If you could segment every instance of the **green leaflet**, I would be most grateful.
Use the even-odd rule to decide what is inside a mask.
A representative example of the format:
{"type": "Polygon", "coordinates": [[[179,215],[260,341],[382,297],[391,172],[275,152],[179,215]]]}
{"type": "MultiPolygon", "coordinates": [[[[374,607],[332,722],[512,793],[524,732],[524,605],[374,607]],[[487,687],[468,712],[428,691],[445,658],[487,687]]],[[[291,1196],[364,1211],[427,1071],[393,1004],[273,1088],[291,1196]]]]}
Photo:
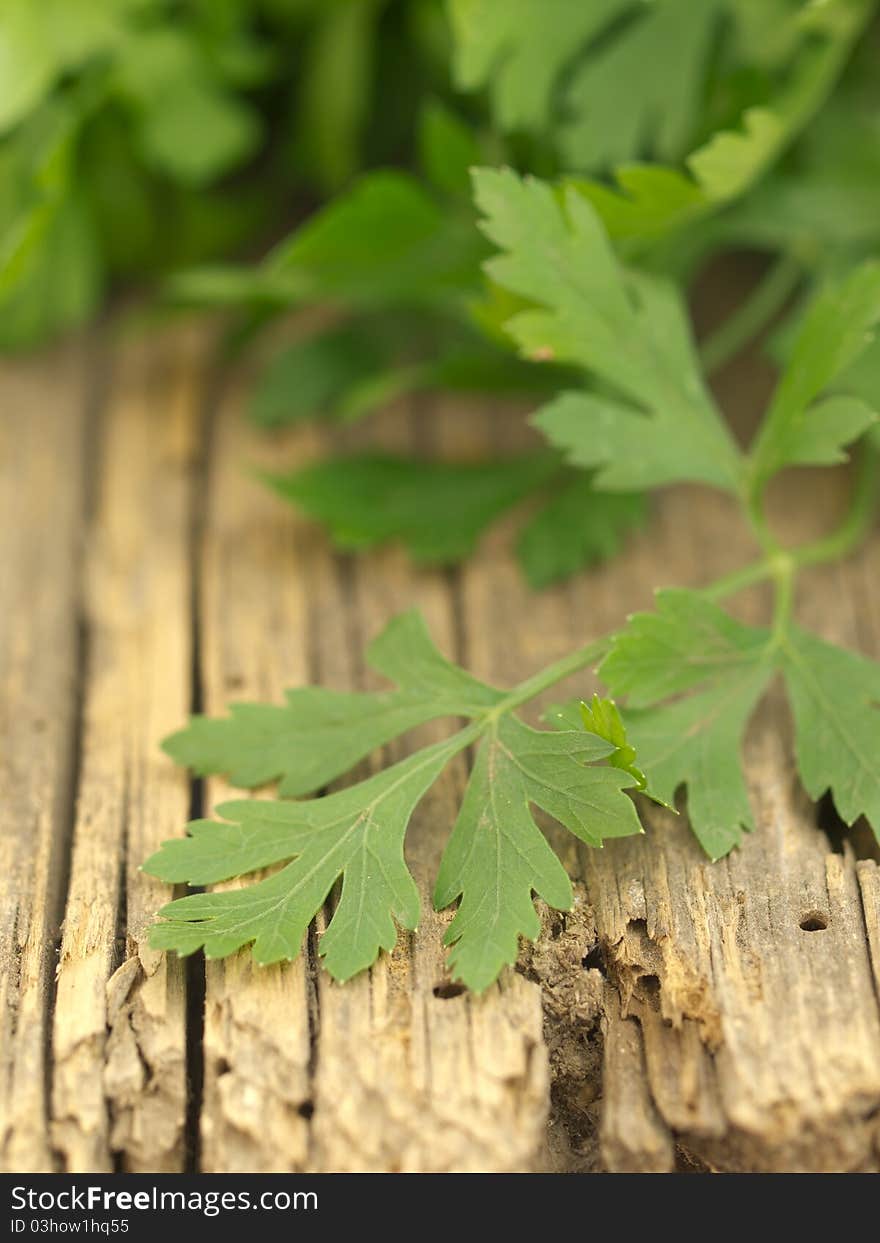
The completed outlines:
{"type": "Polygon", "coordinates": [[[807,312],[797,334],[788,363],[752,451],[752,471],[755,478],[763,482],[787,464],[828,464],[843,460],[842,450],[878,419],[874,410],[856,397],[835,396],[813,406],[816,398],[843,377],[869,345],[880,317],[880,264],[867,262],[853,271],[846,280],[820,293],[807,312]]]}
{"type": "Polygon", "coordinates": [[[854,258],[852,247],[875,248],[880,234],[880,149],[875,141],[876,125],[873,100],[857,89],[857,83],[843,83],[799,139],[796,158],[780,164],[720,222],[720,235],[733,243],[773,250],[795,251],[807,263],[825,266],[830,255],[849,263],[854,258]]]}
{"type": "Polygon", "coordinates": [[[293,501],[311,516],[327,524],[336,543],[341,547],[363,549],[392,540],[401,540],[415,560],[423,563],[440,564],[455,562],[469,555],[485,528],[500,515],[548,481],[559,468],[555,455],[536,454],[490,462],[468,463],[442,463],[368,454],[356,457],[330,459],[289,476],[269,477],[269,481],[284,498],[293,501]]]}
{"type": "Polygon", "coordinates": [[[458,116],[436,100],[432,100],[423,108],[419,129],[419,162],[428,181],[441,193],[464,199],[469,199],[471,185],[470,170],[482,161],[480,146],[473,132],[458,116]]]}
{"type": "Polygon", "coordinates": [[[601,488],[628,490],[686,479],[700,480],[728,490],[737,490],[741,473],[740,455],[704,384],[680,299],[671,286],[643,276],[637,278],[620,266],[594,210],[576,191],[569,189],[560,204],[549,185],[505,171],[482,169],[475,172],[475,197],[484,217],[483,230],[503,253],[485,265],[496,283],[542,308],[523,311],[510,320],[506,328],[527,355],[580,365],[622,395],[632,405],[598,393],[565,394],[536,416],[536,425],[578,465],[598,467],[594,482],[601,488]]]}
{"type": "Polygon", "coordinates": [[[101,278],[94,225],[80,190],[73,183],[74,158],[81,120],[78,108],[73,104],[50,103],[42,107],[13,133],[0,141],[0,347],[13,349],[28,346],[47,334],[77,324],[94,309],[100,292],[101,278]]]}
{"type": "Polygon", "coordinates": [[[573,60],[579,49],[612,21],[633,7],[632,0],[594,0],[589,4],[573,4],[568,0],[512,0],[499,5],[495,0],[448,0],[448,10],[455,41],[454,71],[459,88],[471,91],[489,84],[494,114],[503,130],[543,130],[552,122],[554,90],[560,73],[573,60]]]}
{"type": "Polygon", "coordinates": [[[403,840],[413,807],[462,743],[457,738],[426,749],[349,789],[307,802],[238,801],[220,805],[219,814],[234,822],[228,826],[200,820],[190,826],[191,837],[167,843],[143,866],[164,880],[203,883],[250,871],[297,856],[280,871],[244,889],[188,896],[164,906],[150,936],[153,946],[188,955],[203,946],[208,957],[223,957],[252,942],[255,961],[264,964],[297,957],[308,925],[340,876],[344,878],[339,902],[318,950],[332,976],[343,981],[373,963],[380,949],[392,950],[397,936],[394,919],[410,930],[417,926],[420,908],[418,892],[404,861],[403,840]]]}
{"type": "Polygon", "coordinates": [[[739,757],[742,737],[755,706],[775,673],[782,671],[795,719],[797,767],[806,790],[814,800],[830,790],[840,814],[849,825],[864,814],[880,837],[880,665],[791,626],[773,637],[768,630],[741,625],[697,592],[679,590],[658,592],[656,613],[636,614],[615,640],[598,673],[614,694],[629,696],[623,720],[654,795],[670,802],[679,786],[688,787],[688,811],[693,830],[710,857],[717,860],[739,842],[742,829],[752,829],[753,820],[739,757]]]}
{"type": "Polygon", "coordinates": [[[583,701],[578,704],[583,727],[586,731],[606,740],[616,748],[608,757],[608,763],[631,776],[637,789],[644,792],[647,788],[647,780],[643,772],[636,766],[637,754],[636,749],[628,741],[626,728],[614,701],[600,698],[595,692],[589,705],[583,701]]]}
{"type": "Polygon", "coordinates": [[[864,815],[880,841],[880,665],[793,627],[785,638],[782,653],[782,667],[795,721],[797,766],[806,789],[814,801],[830,790],[838,813],[848,825],[864,815]]]}
{"type": "Polygon", "coordinates": [[[628,697],[629,707],[623,712],[627,733],[647,777],[652,796],[671,805],[678,787],[688,787],[688,811],[692,829],[709,857],[719,859],[739,842],[742,829],[752,829],[753,820],[740,760],[741,743],[749,718],[775,670],[767,630],[743,626],[695,591],[669,590],[658,593],[656,613],[636,614],[614,639],[612,649],[600,667],[599,676],[614,694],[628,697]],[[689,691],[687,698],[673,698],[689,691]]]}
{"type": "Polygon", "coordinates": [[[133,116],[138,146],[145,162],[179,182],[193,186],[205,186],[254,153],[262,140],[262,124],[253,106],[225,88],[207,52],[185,27],[176,28],[170,24],[144,30],[120,43],[112,76],[113,88],[133,116]]]}
{"type": "Polygon", "coordinates": [[[389,366],[387,352],[365,332],[361,324],[342,325],[293,344],[275,356],[260,378],[251,400],[250,413],[255,422],[264,426],[275,426],[306,419],[315,419],[337,410],[347,394],[385,372],[389,366]]]}
{"type": "Polygon", "coordinates": [[[277,426],[307,419],[354,421],[400,397],[414,393],[438,391],[498,394],[513,396],[552,394],[566,375],[563,369],[541,366],[520,359],[473,330],[429,313],[417,324],[391,312],[361,315],[295,342],[279,352],[262,372],[251,401],[250,412],[255,422],[265,426],[277,426]],[[419,344],[416,357],[401,354],[400,341],[405,332],[419,344]]]}
{"type": "Polygon", "coordinates": [[[661,160],[677,160],[689,146],[698,124],[707,62],[724,0],[704,0],[696,7],[691,0],[661,0],[642,7],[642,15],[625,27],[617,40],[603,43],[602,48],[575,71],[566,94],[566,111],[573,118],[561,127],[560,145],[567,167],[577,169],[603,169],[647,152],[661,160]]]}
{"type": "Polygon", "coordinates": [[[714,862],[740,843],[742,830],[753,830],[754,821],[742,771],[740,751],[747,724],[773,672],[767,664],[760,663],[740,675],[718,679],[709,689],[654,709],[628,710],[625,716],[628,734],[649,777],[651,793],[660,801],[672,806],[677,789],[687,786],[689,822],[703,849],[714,862]]]}
{"type": "Polygon", "coordinates": [[[694,689],[702,682],[730,677],[739,678],[744,670],[760,661],[767,647],[768,635],[764,629],[744,626],[698,592],[685,589],[664,589],[656,594],[656,612],[634,614],[624,629],[614,636],[612,649],[599,668],[600,677],[615,695],[627,695],[630,707],[646,707],[670,696],[694,689]]]}
{"type": "Polygon", "coordinates": [[[419,724],[443,716],[475,716],[492,706],[503,696],[450,663],[435,649],[420,615],[414,611],[398,616],[367,649],[366,660],[370,667],[398,685],[398,690],[357,694],[310,687],[288,691],[286,705],[233,704],[228,718],[193,717],[188,727],[168,737],[162,746],[173,759],[200,774],[227,773],[233,785],[249,789],[280,779],[280,795],[297,796],[314,791],[343,774],[373,750],[419,724]]]}
{"type": "Polygon", "coordinates": [[[588,475],[577,471],[563,484],[555,487],[551,496],[522,529],[517,545],[517,556],[531,587],[539,589],[566,578],[581,569],[609,559],[619,551],[629,533],[644,524],[646,516],[645,497],[631,493],[605,493],[597,491],[588,475]]]}
{"type": "Polygon", "coordinates": [[[502,5],[490,0],[450,0],[449,11],[455,42],[455,72],[459,86],[468,91],[488,85],[495,120],[502,129],[558,134],[562,156],[570,168],[597,169],[648,151],[662,158],[679,158],[696,129],[703,95],[703,78],[714,29],[725,0],[706,0],[696,10],[690,0],[659,0],[649,5],[636,0],[598,0],[575,5],[568,0],[510,0],[502,5]]]}
{"type": "Polygon", "coordinates": [[[612,767],[584,767],[614,750],[609,743],[585,733],[533,730],[509,715],[488,730],[482,742],[453,833],[442,860],[434,895],[437,908],[445,907],[461,896],[461,903],[444,939],[452,947],[449,962],[453,975],[480,992],[494,980],[503,966],[515,962],[520,934],[534,940],[541,926],[531,898],[533,891],[557,909],[569,909],[572,899],[569,877],[532,818],[530,803],[542,808],[589,845],[599,845],[603,839],[641,832],[633,803],[621,793],[635,782],[632,776],[612,767]]]}
{"type": "Polygon", "coordinates": [[[454,298],[475,287],[475,269],[482,249],[469,221],[449,213],[412,177],[402,173],[379,171],[363,176],[349,191],[311,218],[272,254],[268,263],[274,272],[298,275],[306,297],[342,297],[357,305],[381,305],[392,300],[405,304],[454,298]]]}
{"type": "Polygon", "coordinates": [[[464,299],[478,290],[479,262],[485,249],[467,216],[446,210],[414,177],[400,171],[376,171],[365,175],[310,218],[278,246],[261,264],[252,268],[218,267],[179,273],[169,284],[169,295],[178,301],[231,306],[295,306],[316,299],[339,302],[351,308],[374,310],[391,306],[460,309],[464,299]]]}

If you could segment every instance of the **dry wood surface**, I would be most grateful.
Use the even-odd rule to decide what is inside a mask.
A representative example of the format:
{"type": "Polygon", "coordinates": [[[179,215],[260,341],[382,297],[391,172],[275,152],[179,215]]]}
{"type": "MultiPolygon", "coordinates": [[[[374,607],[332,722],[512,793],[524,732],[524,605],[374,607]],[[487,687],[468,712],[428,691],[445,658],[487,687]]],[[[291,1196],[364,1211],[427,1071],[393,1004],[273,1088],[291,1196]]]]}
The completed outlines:
{"type": "MultiPolygon", "coordinates": [[[[251,467],[299,465],[326,450],[327,435],[307,427],[267,437],[246,422],[244,378],[218,367],[211,333],[181,326],[148,336],[118,329],[0,368],[0,747],[0,1168],[16,1171],[583,1170],[851,1170],[880,1166],[880,873],[868,834],[842,834],[830,808],[810,805],[792,772],[788,712],[771,693],[747,741],[748,768],[758,830],[724,862],[707,865],[681,817],[650,808],[647,834],[591,852],[549,829],[579,883],[571,914],[546,913],[543,937],[479,999],[449,983],[441,940],[450,915],[430,911],[429,890],[465,781],[467,758],[458,759],[416,810],[406,852],[423,896],[424,922],[371,970],[341,987],[317,968],[318,921],[298,962],[257,969],[247,953],[220,962],[180,961],[149,950],[145,933],[168,888],[138,870],[148,853],[228,795],[222,779],[192,782],[157,746],[194,709],[219,714],[230,700],[281,700],[284,688],[310,682],[352,690],[372,684],[362,662],[363,645],[398,611],[417,604],[441,649],[483,678],[510,685],[649,604],[655,586],[705,583],[754,555],[727,502],[696,489],[674,489],[655,503],[650,526],[614,564],[536,596],[528,591],[510,555],[510,532],[500,526],[459,572],[418,572],[394,549],[353,559],[333,553],[322,533],[260,486],[251,467]]],[[[467,457],[530,443],[518,412],[428,400],[395,407],[348,440],[467,457]]],[[[801,617],[824,635],[880,657],[879,539],[844,566],[812,573],[800,592],[801,617]]],[[[777,508],[790,537],[834,520],[842,480],[802,474],[782,485],[777,508]]],[[[755,367],[722,377],[722,397],[747,412],[765,392],[767,376],[755,367]]],[[[430,725],[387,750],[394,758],[446,728],[430,725]]],[[[745,616],[760,614],[767,602],[759,590],[740,602],[745,616]]]]}

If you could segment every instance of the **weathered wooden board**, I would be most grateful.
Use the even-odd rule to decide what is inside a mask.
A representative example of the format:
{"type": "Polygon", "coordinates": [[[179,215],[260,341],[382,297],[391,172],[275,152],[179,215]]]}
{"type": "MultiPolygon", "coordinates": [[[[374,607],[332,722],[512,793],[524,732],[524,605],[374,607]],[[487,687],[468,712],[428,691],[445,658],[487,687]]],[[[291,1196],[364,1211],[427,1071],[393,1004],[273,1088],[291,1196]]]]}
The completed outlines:
{"type": "MultiPolygon", "coordinates": [[[[136,870],[158,841],[181,832],[192,807],[208,812],[229,793],[222,779],[193,784],[158,751],[158,738],[183,722],[192,705],[217,714],[233,699],[280,699],[285,687],[312,681],[350,689],[370,685],[362,648],[396,611],[420,606],[441,649],[485,678],[508,685],[649,604],[656,585],[705,582],[753,555],[723,500],[684,489],[657,503],[651,528],[613,565],[535,597],[511,560],[509,531],[498,529],[457,574],[415,572],[395,550],[353,559],[333,555],[322,535],[260,486],[249,467],[297,465],[323,450],[319,431],[260,436],[242,419],[243,387],[206,382],[202,338],[178,334],[109,344],[111,364],[97,418],[88,409],[100,375],[77,347],[0,371],[0,549],[4,767],[0,771],[0,924],[3,983],[0,1116],[2,1166],[17,1170],[430,1170],[637,1169],[876,1169],[880,1099],[880,873],[863,836],[846,839],[803,798],[791,768],[786,710],[771,696],[747,745],[759,829],[736,854],[712,868],[698,854],[683,819],[650,810],[647,835],[590,853],[553,834],[578,882],[575,911],[546,917],[546,936],[478,1000],[449,985],[441,942],[450,915],[430,912],[430,885],[461,794],[467,761],[454,765],[417,810],[406,848],[426,909],[422,927],[360,978],[341,988],[320,971],[316,928],[301,961],[256,969],[246,953],[222,962],[181,964],[148,951],[143,931],[168,890],[136,870]],[[64,913],[56,995],[54,950],[64,913]]],[[[461,403],[395,409],[349,437],[464,456],[514,450],[525,442],[520,416],[461,403]]],[[[847,566],[816,575],[802,590],[801,615],[823,633],[880,655],[879,543],[875,541],[847,566]]],[[[824,521],[836,503],[811,481],[809,516],[796,489],[780,498],[786,522],[824,521]]],[[[443,729],[435,725],[389,749],[388,759],[443,729]]],[[[765,383],[759,372],[736,392],[747,406],[765,383]]],[[[758,592],[741,605],[751,613],[765,606],[758,592]]]]}
{"type": "Polygon", "coordinates": [[[89,407],[85,346],[78,341],[35,362],[4,362],[0,368],[0,742],[0,1168],[46,1171],[52,1168],[48,1127],[47,1074],[56,943],[63,906],[76,746],[75,725],[80,653],[79,573],[84,503],[83,464],[89,407]]]}
{"type": "Polygon", "coordinates": [[[139,871],[140,863],[162,840],[179,832],[188,815],[189,781],[161,755],[157,744],[189,711],[191,694],[191,521],[202,397],[198,346],[187,331],[149,341],[123,339],[114,352],[112,374],[90,447],[93,498],[86,534],[83,585],[85,625],[80,764],[67,903],[59,964],[53,1034],[53,1144],[64,1167],[74,1171],[110,1170],[117,1159],[127,1170],[182,1170],[186,1106],[184,973],[180,961],[152,952],[144,936],[166,888],[139,871]]]}

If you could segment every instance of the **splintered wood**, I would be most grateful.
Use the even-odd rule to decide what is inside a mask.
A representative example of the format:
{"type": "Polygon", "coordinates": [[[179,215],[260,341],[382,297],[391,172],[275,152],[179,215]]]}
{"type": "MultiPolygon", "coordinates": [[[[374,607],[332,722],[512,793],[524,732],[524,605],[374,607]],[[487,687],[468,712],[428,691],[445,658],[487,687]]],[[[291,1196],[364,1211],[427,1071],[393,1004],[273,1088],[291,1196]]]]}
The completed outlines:
{"type": "Polygon", "coordinates": [[[181,1168],[186,1104],[183,964],[147,948],[146,931],[166,889],[138,871],[139,863],[188,818],[189,782],[166,763],[157,745],[190,709],[191,621],[190,532],[194,451],[198,442],[198,361],[193,344],[184,333],[171,341],[122,342],[90,449],[101,469],[95,479],[86,533],[83,587],[85,631],[79,773],[67,902],[58,972],[52,1046],[53,1146],[65,1169],[112,1170],[114,1153],[128,1170],[174,1170],[181,1168]]]}
{"type": "MultiPolygon", "coordinates": [[[[159,751],[159,741],[195,709],[218,715],[231,700],[281,700],[285,688],[310,682],[349,690],[373,686],[363,647],[397,611],[419,606],[440,649],[485,679],[509,685],[650,604],[655,585],[704,583],[753,555],[725,501],[695,490],[673,490],[655,506],[650,527],[614,564],[538,596],[529,593],[510,555],[510,533],[499,527],[459,573],[416,572],[396,550],[351,559],[333,555],[323,535],[263,488],[252,467],[286,468],[327,452],[328,435],[305,427],[278,436],[255,432],[243,416],[244,384],[217,385],[205,335],[177,329],[154,338],[115,337],[88,351],[82,344],[0,370],[0,524],[2,727],[0,782],[0,1024],[0,1165],[10,1171],[637,1170],[876,1170],[880,1129],[880,876],[868,836],[840,831],[828,807],[816,812],[793,775],[788,714],[777,690],[768,697],[746,747],[757,830],[724,862],[707,865],[681,816],[646,807],[647,834],[591,852],[547,826],[578,884],[574,912],[547,916],[545,937],[479,999],[449,982],[441,939],[451,916],[430,911],[431,884],[466,781],[468,757],[458,759],[416,810],[406,849],[425,909],[421,928],[354,981],[340,987],[322,971],[317,948],[330,911],[322,912],[297,962],[257,969],[246,952],[224,961],[184,963],[149,950],[145,930],[170,890],[138,870],[148,853],[231,793],[221,777],[194,783],[159,751]]],[[[519,415],[427,402],[421,409],[394,409],[347,437],[398,451],[428,450],[459,457],[512,451],[523,434],[519,415]]],[[[879,540],[849,563],[805,581],[800,615],[823,635],[880,656],[879,540]]],[[[393,744],[364,771],[444,734],[441,722],[393,744]]],[[[810,480],[813,513],[828,516],[836,501],[810,480]]],[[[798,515],[798,478],[782,503],[782,514],[798,515]]],[[[759,591],[741,603],[747,616],[767,607],[759,591]]],[[[587,677],[551,696],[592,689],[587,677]]]]}
{"type": "Polygon", "coordinates": [[[84,441],[88,402],[84,348],[76,343],[63,352],[45,356],[41,365],[5,362],[0,369],[0,584],[0,870],[0,1168],[38,1172],[52,1169],[46,1074],[56,942],[63,903],[70,825],[79,649],[78,602],[78,564],[82,537],[84,441]]]}

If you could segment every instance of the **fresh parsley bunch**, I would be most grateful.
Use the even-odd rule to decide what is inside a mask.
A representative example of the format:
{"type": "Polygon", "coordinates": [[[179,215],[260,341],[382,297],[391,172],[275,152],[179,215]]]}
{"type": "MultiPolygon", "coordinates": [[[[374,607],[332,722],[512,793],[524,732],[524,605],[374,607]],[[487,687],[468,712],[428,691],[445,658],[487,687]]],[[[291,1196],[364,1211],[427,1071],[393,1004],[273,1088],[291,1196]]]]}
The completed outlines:
{"type": "Polygon", "coordinates": [[[412,809],[451,758],[470,746],[477,748],[473,771],[437,877],[435,904],[460,903],[447,933],[452,973],[476,990],[486,988],[517,955],[518,937],[538,935],[533,893],[563,910],[572,902],[570,880],[533,819],[532,806],[543,809],[589,846],[641,831],[632,791],[668,804],[686,787],[691,827],[710,859],[726,855],[754,825],[739,755],[745,727],[771,681],[781,675],[793,710],[797,771],[813,799],[829,791],[847,824],[864,815],[880,835],[880,666],[798,627],[792,609],[798,572],[807,565],[838,558],[860,541],[874,520],[880,486],[877,399],[869,405],[851,381],[880,321],[880,264],[866,260],[820,291],[801,318],[785,369],[748,453],[738,448],[706,384],[681,295],[670,281],[623,265],[588,197],[504,170],[482,169],[475,174],[475,197],[485,234],[498,250],[487,271],[521,306],[506,327],[525,355],[550,356],[578,369],[584,381],[561,394],[535,415],[536,426],[605,494],[690,480],[734,496],[763,553],[758,562],[701,591],[674,589],[658,593],[656,608],[508,691],[481,684],[438,654],[415,613],[394,620],[367,653],[370,665],[396,685],[387,692],[349,695],[318,689],[291,691],[285,706],[237,705],[226,720],[197,719],[165,743],[170,755],[201,773],[224,772],[245,788],[276,780],[289,800],[229,802],[218,808],[224,822],[196,821],[187,838],[167,843],[145,866],[165,881],[207,884],[283,862],[283,867],[245,889],[183,897],[163,909],[152,940],[159,948],[221,956],[252,943],[256,961],[267,963],[297,955],[307,926],[341,877],[341,895],[318,950],[332,975],[346,980],[396,943],[395,922],[412,929],[420,918],[417,890],[404,862],[403,843],[412,809]],[[860,441],[850,512],[837,533],[794,550],[778,544],[767,520],[764,500],[768,483],[787,466],[835,464],[860,441]],[[466,717],[467,726],[365,780],[322,798],[304,798],[404,731],[439,716],[466,717]],[[564,677],[599,661],[599,680],[626,705],[622,714],[607,700],[553,711],[544,730],[523,723],[516,710],[564,677]],[[773,581],[776,603],[768,626],[745,626],[723,610],[718,602],[759,580],[773,581]]]}
{"type": "Polygon", "coordinates": [[[412,144],[410,116],[422,95],[437,89],[443,73],[442,34],[430,18],[433,0],[38,0],[3,0],[0,4],[0,350],[32,346],[90,317],[119,282],[154,283],[177,269],[260,250],[306,207],[340,190],[362,166],[406,156],[412,144]]]}

